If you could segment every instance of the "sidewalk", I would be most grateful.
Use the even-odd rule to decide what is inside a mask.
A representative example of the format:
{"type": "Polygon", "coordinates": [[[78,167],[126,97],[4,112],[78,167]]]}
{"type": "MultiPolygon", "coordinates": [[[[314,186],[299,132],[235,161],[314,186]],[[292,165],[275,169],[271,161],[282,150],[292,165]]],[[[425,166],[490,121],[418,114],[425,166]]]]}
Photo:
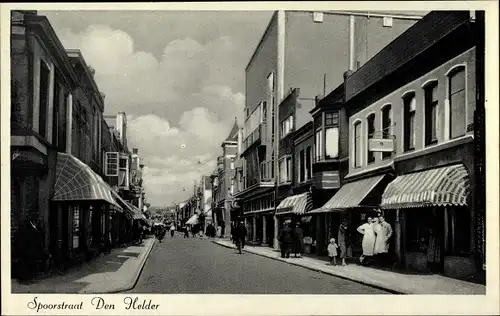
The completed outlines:
{"type": "MultiPolygon", "coordinates": [[[[244,251],[276,260],[303,267],[308,269],[351,280],[360,283],[383,289],[392,292],[402,294],[435,294],[462,295],[467,294],[486,295],[486,287],[483,285],[462,281],[438,275],[411,275],[380,270],[353,264],[345,266],[331,266],[323,261],[316,259],[304,257],[300,258],[281,258],[279,253],[270,248],[261,247],[245,246],[244,251]]],[[[213,242],[222,246],[235,249],[235,245],[231,241],[223,240],[214,240],[213,242]]]]}
{"type": "Polygon", "coordinates": [[[27,283],[20,283],[19,281],[12,279],[12,293],[65,293],[69,294],[78,293],[86,294],[101,293],[115,293],[128,290],[134,287],[148,256],[154,246],[155,238],[143,239],[142,245],[136,245],[125,248],[116,248],[112,250],[110,254],[100,256],[89,262],[73,268],[68,271],[63,275],[59,275],[48,278],[27,283]]]}

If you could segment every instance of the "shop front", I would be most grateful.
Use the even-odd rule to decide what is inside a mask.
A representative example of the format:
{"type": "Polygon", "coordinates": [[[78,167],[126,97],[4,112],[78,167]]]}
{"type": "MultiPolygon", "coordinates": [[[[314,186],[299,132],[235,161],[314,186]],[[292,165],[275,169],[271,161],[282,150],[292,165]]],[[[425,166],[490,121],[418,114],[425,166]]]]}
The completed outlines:
{"type": "Polygon", "coordinates": [[[312,253],[314,239],[313,235],[315,232],[314,223],[311,216],[305,216],[308,210],[312,209],[312,196],[310,192],[306,192],[299,194],[290,196],[281,201],[276,210],[276,216],[278,220],[278,228],[280,231],[283,227],[285,222],[289,222],[292,228],[298,225],[302,228],[304,237],[304,253],[312,253]]]}
{"type": "Polygon", "coordinates": [[[441,273],[451,276],[460,278],[470,276],[476,269],[471,255],[473,248],[473,210],[469,207],[471,203],[470,191],[471,187],[469,171],[464,164],[458,163],[431,169],[423,170],[399,176],[387,186],[382,198],[381,209],[392,210],[398,214],[398,219],[401,223],[401,239],[398,246],[401,250],[401,259],[405,267],[412,270],[441,273]]]}
{"type": "MultiPolygon", "coordinates": [[[[339,238],[339,227],[345,220],[347,223],[346,235],[345,235],[347,258],[358,258],[362,253],[362,243],[363,235],[357,232],[357,228],[366,222],[369,217],[373,218],[379,215],[377,210],[383,190],[391,178],[386,173],[355,180],[344,184],[322,207],[312,210],[306,214],[316,218],[316,253],[319,255],[327,255],[326,251],[330,238],[335,238],[338,242],[339,238]]],[[[395,225],[389,214],[383,214],[391,227],[395,225]]],[[[388,248],[394,250],[394,246],[388,248]]]]}
{"type": "Polygon", "coordinates": [[[106,216],[114,213],[121,212],[122,208],[116,201],[113,195],[113,189],[98,175],[88,166],[72,155],[64,153],[57,153],[56,176],[52,201],[54,205],[53,228],[52,242],[54,249],[55,260],[62,264],[67,262],[80,261],[84,259],[89,259],[104,250],[109,249],[109,242],[106,237],[109,236],[109,226],[106,226],[106,216]]]}

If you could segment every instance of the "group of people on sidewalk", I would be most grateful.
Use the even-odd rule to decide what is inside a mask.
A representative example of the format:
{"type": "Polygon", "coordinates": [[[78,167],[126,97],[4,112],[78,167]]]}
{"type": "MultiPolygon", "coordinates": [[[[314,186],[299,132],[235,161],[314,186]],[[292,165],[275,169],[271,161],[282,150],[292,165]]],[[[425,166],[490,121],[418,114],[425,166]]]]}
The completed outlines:
{"type": "Polygon", "coordinates": [[[391,225],[385,221],[384,217],[379,212],[376,216],[367,218],[367,222],[357,228],[357,232],[363,235],[362,244],[362,254],[359,259],[361,264],[364,264],[367,258],[371,258],[376,255],[385,260],[389,251],[389,240],[393,233],[391,225]]]}
{"type": "Polygon", "coordinates": [[[281,256],[283,258],[289,258],[291,253],[293,253],[295,257],[301,257],[303,253],[303,243],[304,235],[303,230],[298,222],[294,226],[291,221],[284,221],[283,228],[278,236],[278,240],[280,244],[281,256]]]}

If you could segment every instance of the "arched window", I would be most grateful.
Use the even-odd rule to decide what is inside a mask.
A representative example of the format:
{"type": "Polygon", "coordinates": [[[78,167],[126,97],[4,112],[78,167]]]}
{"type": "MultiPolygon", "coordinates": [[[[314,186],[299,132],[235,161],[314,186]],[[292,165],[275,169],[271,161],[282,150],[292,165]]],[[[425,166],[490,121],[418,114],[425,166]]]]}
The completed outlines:
{"type": "Polygon", "coordinates": [[[438,111],[438,100],[437,95],[438,81],[433,81],[424,86],[424,95],[425,117],[425,127],[424,125],[425,133],[425,145],[427,146],[433,144],[437,142],[437,133],[438,111]]]}
{"type": "Polygon", "coordinates": [[[403,137],[404,145],[404,151],[414,150],[415,146],[415,122],[416,104],[415,93],[411,92],[403,96],[404,121],[404,139],[403,137]]]}
{"type": "MultiPolygon", "coordinates": [[[[367,118],[368,137],[366,138],[370,139],[376,137],[374,134],[375,134],[375,113],[371,113],[367,118]]],[[[368,150],[367,159],[367,163],[373,163],[375,160],[375,155],[373,151],[368,150]]]]}
{"type": "MultiPolygon", "coordinates": [[[[391,104],[386,104],[382,109],[382,137],[385,139],[392,139],[393,137],[392,124],[392,109],[391,104]]],[[[392,153],[390,152],[382,152],[382,158],[385,159],[391,157],[392,153]]]]}
{"type": "Polygon", "coordinates": [[[361,143],[362,145],[361,127],[361,123],[362,122],[358,121],[354,124],[354,158],[354,166],[355,168],[360,167],[362,163],[362,158],[361,160],[362,154],[362,150],[361,143]]]}
{"type": "Polygon", "coordinates": [[[459,66],[452,69],[448,74],[448,95],[447,97],[449,101],[449,138],[455,138],[464,135],[466,130],[466,80],[465,66],[459,66]]]}

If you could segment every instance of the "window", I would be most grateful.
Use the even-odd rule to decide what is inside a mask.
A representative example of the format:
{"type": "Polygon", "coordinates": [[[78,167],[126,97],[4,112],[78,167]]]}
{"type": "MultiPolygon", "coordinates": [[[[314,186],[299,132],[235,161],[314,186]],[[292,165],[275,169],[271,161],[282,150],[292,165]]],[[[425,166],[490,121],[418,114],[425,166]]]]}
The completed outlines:
{"type": "Polygon", "coordinates": [[[333,112],[331,113],[325,113],[325,148],[326,158],[337,158],[339,154],[339,112],[333,112]]]}
{"type": "Polygon", "coordinates": [[[47,120],[49,101],[50,76],[50,70],[48,66],[44,61],[40,60],[40,71],[39,94],[39,128],[38,132],[42,137],[46,138],[47,134],[47,120]]]}
{"type": "Polygon", "coordinates": [[[52,144],[57,147],[59,147],[59,140],[60,126],[59,126],[61,102],[60,101],[61,92],[60,94],[61,87],[58,82],[57,74],[54,79],[53,100],[54,100],[53,105],[53,118],[52,116],[53,121],[52,128],[52,144]]]}
{"type": "Polygon", "coordinates": [[[425,144],[426,146],[437,142],[437,132],[438,110],[437,89],[438,85],[436,81],[428,85],[424,89],[424,95],[425,117],[425,144]]]}
{"type": "Polygon", "coordinates": [[[281,122],[281,138],[283,138],[293,131],[293,115],[289,115],[285,120],[281,122]]]}
{"type": "Polygon", "coordinates": [[[260,165],[260,178],[262,182],[265,178],[266,180],[266,168],[267,162],[261,162],[260,165]]]}
{"type": "Polygon", "coordinates": [[[99,157],[99,140],[100,142],[99,135],[99,112],[98,110],[95,106],[93,109],[93,127],[92,131],[93,149],[93,160],[98,163],[99,157]]]}
{"type": "Polygon", "coordinates": [[[465,86],[466,82],[465,73],[465,66],[461,66],[454,69],[449,75],[449,83],[448,96],[450,112],[449,122],[450,128],[449,127],[450,138],[455,138],[464,135],[466,130],[466,117],[465,119],[466,111],[466,103],[465,86]]]}
{"type": "Polygon", "coordinates": [[[78,205],[74,205],[76,206],[73,206],[73,230],[72,228],[73,243],[72,248],[74,249],[78,249],[80,245],[79,246],[80,230],[80,209],[78,205]]]}
{"type": "Polygon", "coordinates": [[[281,158],[279,162],[279,169],[280,183],[291,182],[292,178],[291,176],[292,174],[292,160],[291,156],[287,156],[282,158],[281,158]]]}
{"type": "Polygon", "coordinates": [[[234,195],[234,179],[231,179],[231,183],[230,192],[231,195],[234,195]]]}
{"type": "Polygon", "coordinates": [[[448,208],[448,224],[447,245],[446,249],[448,254],[452,255],[463,256],[467,256],[470,254],[471,242],[470,244],[471,234],[471,222],[470,213],[464,208],[459,207],[455,208],[448,208]]]}
{"type": "Polygon", "coordinates": [[[235,167],[234,158],[231,158],[230,164],[230,168],[232,171],[235,167]]]}
{"type": "Polygon", "coordinates": [[[415,146],[415,118],[416,104],[415,93],[411,92],[403,98],[404,108],[404,151],[414,150],[415,146]]]}
{"type": "MultiPolygon", "coordinates": [[[[383,106],[382,113],[382,135],[384,139],[393,139],[392,124],[391,120],[392,116],[392,111],[391,106],[390,104],[383,106]]],[[[382,152],[382,158],[384,159],[388,158],[392,156],[392,152],[382,152]]]]}
{"type": "Polygon", "coordinates": [[[362,139],[361,138],[361,122],[356,122],[354,126],[354,167],[360,167],[362,162],[361,159],[362,155],[361,146],[362,139]]]}
{"type": "Polygon", "coordinates": [[[315,161],[320,161],[322,158],[322,153],[323,145],[322,141],[323,139],[322,134],[323,136],[322,129],[320,129],[316,131],[315,136],[315,161]]]}
{"type": "Polygon", "coordinates": [[[306,180],[308,180],[312,178],[312,151],[311,146],[308,146],[306,149],[306,180]]]}
{"type": "Polygon", "coordinates": [[[299,177],[298,182],[300,183],[305,181],[306,174],[305,159],[305,151],[303,150],[301,150],[299,154],[299,177]]]}
{"type": "Polygon", "coordinates": [[[118,176],[118,161],[119,161],[117,152],[106,152],[105,155],[105,175],[108,176],[118,176]]]}
{"type": "MultiPolygon", "coordinates": [[[[367,122],[368,134],[367,136],[368,140],[372,138],[374,138],[375,130],[375,114],[370,114],[367,118],[367,122]]],[[[373,151],[368,150],[367,157],[367,163],[373,163],[375,160],[375,156],[373,151]]]]}

